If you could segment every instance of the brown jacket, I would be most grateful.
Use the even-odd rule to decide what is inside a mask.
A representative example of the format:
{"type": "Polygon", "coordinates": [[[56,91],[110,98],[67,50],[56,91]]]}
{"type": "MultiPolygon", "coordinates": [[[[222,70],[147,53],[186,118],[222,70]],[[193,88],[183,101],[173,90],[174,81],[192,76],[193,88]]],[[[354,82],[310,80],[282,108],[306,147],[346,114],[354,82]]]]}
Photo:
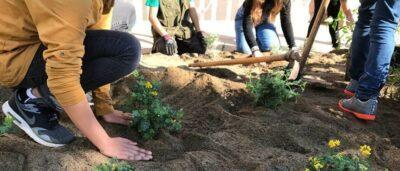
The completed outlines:
{"type": "MultiPolygon", "coordinates": [[[[15,87],[22,81],[39,46],[42,42],[47,48],[43,54],[46,61],[46,72],[48,76],[47,82],[50,90],[62,106],[67,106],[77,104],[85,98],[84,92],[80,84],[82,58],[85,52],[83,43],[86,29],[100,29],[109,26],[105,21],[108,17],[102,16],[103,6],[103,0],[2,0],[0,3],[0,85],[7,87],[15,87]]],[[[113,111],[111,100],[109,93],[110,86],[108,85],[95,90],[96,94],[95,101],[97,102],[96,109],[99,109],[98,114],[105,114],[113,111]]]]}

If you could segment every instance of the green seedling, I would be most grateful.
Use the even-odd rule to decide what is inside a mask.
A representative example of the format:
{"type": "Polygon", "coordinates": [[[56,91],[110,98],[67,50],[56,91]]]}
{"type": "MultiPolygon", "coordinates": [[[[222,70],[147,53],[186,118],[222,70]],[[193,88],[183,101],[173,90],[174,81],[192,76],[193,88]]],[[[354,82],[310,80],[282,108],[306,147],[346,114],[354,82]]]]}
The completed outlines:
{"type": "Polygon", "coordinates": [[[266,107],[274,109],[286,102],[291,100],[295,100],[305,89],[306,83],[301,80],[293,81],[288,80],[288,76],[281,72],[274,71],[270,74],[266,75],[262,75],[259,79],[251,79],[249,83],[247,83],[247,88],[250,92],[254,98],[257,105],[262,105],[266,107]]]}
{"type": "Polygon", "coordinates": [[[136,169],[127,163],[119,161],[116,159],[109,159],[111,160],[106,163],[104,163],[94,167],[93,170],[94,171],[133,171],[136,169]]]}
{"type": "Polygon", "coordinates": [[[163,103],[160,96],[160,83],[156,81],[151,82],[146,80],[142,74],[138,73],[134,73],[133,75],[136,79],[136,83],[133,88],[133,92],[127,99],[124,109],[132,113],[132,118],[131,127],[137,129],[141,137],[146,140],[153,139],[163,130],[170,132],[179,132],[182,128],[182,122],[184,114],[182,110],[174,110],[168,105],[163,103]]]}

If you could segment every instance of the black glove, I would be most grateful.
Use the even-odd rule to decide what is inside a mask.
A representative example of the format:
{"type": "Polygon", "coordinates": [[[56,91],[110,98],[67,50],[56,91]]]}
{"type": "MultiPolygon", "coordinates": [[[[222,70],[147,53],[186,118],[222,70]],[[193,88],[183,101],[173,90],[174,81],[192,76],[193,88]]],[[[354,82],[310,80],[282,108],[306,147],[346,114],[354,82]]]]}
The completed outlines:
{"type": "Polygon", "coordinates": [[[175,40],[169,35],[167,35],[163,36],[163,37],[165,41],[165,46],[167,55],[171,55],[170,56],[175,54],[176,52],[177,54],[177,49],[175,40]]]}
{"type": "Polygon", "coordinates": [[[207,42],[206,44],[204,33],[202,31],[198,31],[196,35],[199,40],[201,44],[202,52],[205,52],[207,48],[207,42]]]}

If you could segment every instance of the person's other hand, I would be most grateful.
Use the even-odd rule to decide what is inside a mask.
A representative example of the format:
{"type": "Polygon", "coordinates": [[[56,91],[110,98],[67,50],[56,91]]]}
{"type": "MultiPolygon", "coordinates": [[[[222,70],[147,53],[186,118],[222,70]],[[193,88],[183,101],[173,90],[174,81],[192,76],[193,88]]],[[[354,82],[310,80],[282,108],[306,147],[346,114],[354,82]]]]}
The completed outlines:
{"type": "Polygon", "coordinates": [[[109,138],[108,140],[100,150],[101,153],[109,157],[115,158],[123,160],[136,161],[147,161],[153,159],[152,152],[138,147],[136,142],[133,142],[129,140],[124,138],[117,137],[115,138],[109,138]]]}
{"type": "Polygon", "coordinates": [[[131,114],[122,112],[123,111],[115,110],[114,111],[114,112],[107,114],[102,116],[104,120],[105,121],[109,123],[119,124],[124,125],[129,125],[132,117],[131,118],[131,114]]]}
{"type": "Polygon", "coordinates": [[[165,41],[165,46],[167,55],[171,55],[170,56],[175,54],[176,52],[177,54],[177,49],[175,40],[169,35],[167,35],[163,36],[163,37],[165,41]]]}

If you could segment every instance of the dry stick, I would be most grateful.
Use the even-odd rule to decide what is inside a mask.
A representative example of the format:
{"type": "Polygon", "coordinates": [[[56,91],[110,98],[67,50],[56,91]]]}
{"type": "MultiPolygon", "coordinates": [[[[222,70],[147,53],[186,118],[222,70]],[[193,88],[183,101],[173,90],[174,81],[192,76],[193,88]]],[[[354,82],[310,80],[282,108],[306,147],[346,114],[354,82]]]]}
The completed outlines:
{"type": "Polygon", "coordinates": [[[314,21],[314,23],[311,31],[310,34],[306,40],[306,42],[303,48],[302,55],[301,54],[302,60],[300,63],[300,65],[296,60],[295,65],[295,66],[298,65],[299,69],[298,71],[292,71],[289,77],[290,80],[294,80],[294,79],[298,78],[299,75],[302,75],[304,68],[308,58],[313,44],[317,34],[319,28],[323,20],[324,15],[330,2],[330,0],[323,0],[320,7],[317,15],[314,21]]]}
{"type": "Polygon", "coordinates": [[[258,63],[267,62],[267,63],[277,61],[281,61],[285,60],[289,58],[289,53],[285,54],[278,55],[266,56],[257,58],[251,57],[253,58],[241,58],[229,60],[220,61],[208,62],[197,63],[189,64],[189,67],[203,67],[216,66],[225,65],[248,64],[258,63]]]}

